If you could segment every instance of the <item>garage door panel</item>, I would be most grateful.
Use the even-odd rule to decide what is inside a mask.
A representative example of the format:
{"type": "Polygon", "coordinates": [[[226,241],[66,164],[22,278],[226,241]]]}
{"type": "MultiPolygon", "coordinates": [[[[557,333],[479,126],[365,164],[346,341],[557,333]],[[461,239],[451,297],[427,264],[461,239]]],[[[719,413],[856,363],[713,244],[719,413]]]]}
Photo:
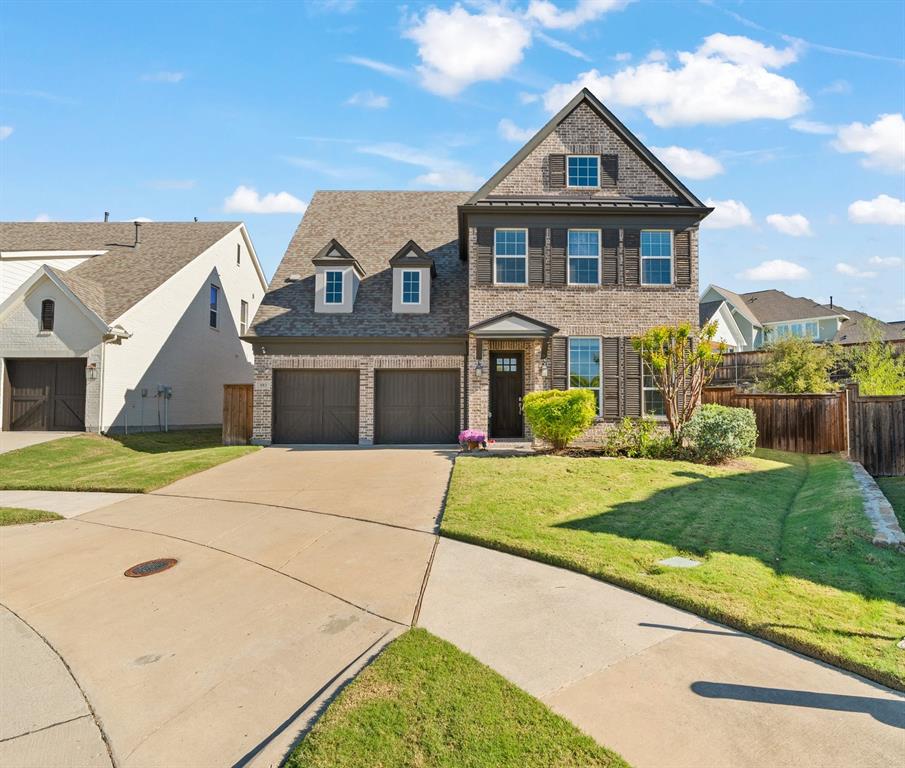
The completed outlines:
{"type": "Polygon", "coordinates": [[[288,370],[274,371],[273,388],[273,443],[342,444],[358,444],[358,404],[359,376],[357,371],[337,370],[288,370]]]}
{"type": "Polygon", "coordinates": [[[423,444],[456,442],[459,423],[459,372],[455,370],[380,370],[375,372],[375,441],[381,443],[423,444]]]}

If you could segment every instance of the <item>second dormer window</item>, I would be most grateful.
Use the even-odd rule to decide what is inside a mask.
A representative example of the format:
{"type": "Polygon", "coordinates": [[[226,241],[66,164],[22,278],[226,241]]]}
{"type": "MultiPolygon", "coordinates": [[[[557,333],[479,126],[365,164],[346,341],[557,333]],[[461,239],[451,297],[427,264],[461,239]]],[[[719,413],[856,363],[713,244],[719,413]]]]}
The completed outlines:
{"type": "Polygon", "coordinates": [[[325,304],[343,304],[343,272],[338,270],[325,271],[325,294],[324,300],[325,304]]]}
{"type": "Polygon", "coordinates": [[[421,273],[415,270],[407,270],[402,272],[402,304],[419,304],[421,295],[421,273]]]}
{"type": "Polygon", "coordinates": [[[567,178],[569,187],[586,188],[598,188],[600,179],[599,168],[600,158],[596,155],[587,156],[579,155],[570,155],[567,159],[567,178]]]}

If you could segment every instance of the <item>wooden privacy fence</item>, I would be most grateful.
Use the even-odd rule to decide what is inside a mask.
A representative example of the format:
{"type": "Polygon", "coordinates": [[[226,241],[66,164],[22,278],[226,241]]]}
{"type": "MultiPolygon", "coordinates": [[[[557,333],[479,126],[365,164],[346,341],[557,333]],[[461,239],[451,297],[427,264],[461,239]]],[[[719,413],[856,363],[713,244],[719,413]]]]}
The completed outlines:
{"type": "Polygon", "coordinates": [[[754,412],[758,430],[757,447],[816,454],[834,452],[843,452],[847,450],[846,428],[846,393],[792,395],[784,394],[739,392],[733,387],[709,387],[704,390],[702,402],[749,408],[754,412]]]}
{"type": "Polygon", "coordinates": [[[870,474],[880,476],[905,476],[905,396],[860,396],[857,384],[852,384],[847,388],[849,421],[849,453],[852,459],[860,462],[870,474]]]}
{"type": "Polygon", "coordinates": [[[253,413],[253,384],[225,384],[223,395],[223,411],[222,440],[224,445],[247,445],[252,435],[253,413]]]}

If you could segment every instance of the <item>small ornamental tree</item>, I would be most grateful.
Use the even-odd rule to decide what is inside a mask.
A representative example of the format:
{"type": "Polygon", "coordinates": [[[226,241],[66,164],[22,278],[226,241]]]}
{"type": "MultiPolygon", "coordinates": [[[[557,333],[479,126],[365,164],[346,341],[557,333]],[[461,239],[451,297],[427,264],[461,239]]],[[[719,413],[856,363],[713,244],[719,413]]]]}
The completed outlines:
{"type": "Polygon", "coordinates": [[[640,355],[644,365],[648,368],[663,399],[666,418],[672,439],[677,443],[681,440],[682,430],[700,403],[703,389],[712,378],[722,359],[726,346],[723,342],[714,342],[717,329],[716,323],[708,323],[696,333],[688,323],[675,326],[660,326],[649,329],[645,334],[632,340],[633,347],[640,355]]]}
{"type": "Polygon", "coordinates": [[[525,417],[534,435],[551,443],[556,450],[561,450],[567,447],[570,441],[577,437],[590,427],[596,417],[596,396],[592,391],[584,389],[572,389],[568,390],[546,390],[529,393],[524,398],[523,405],[525,417]]]}
{"type": "Polygon", "coordinates": [[[884,342],[879,325],[874,322],[868,322],[867,332],[869,339],[868,343],[850,348],[847,353],[848,362],[850,366],[852,379],[859,384],[859,394],[869,396],[905,394],[905,354],[896,355],[892,344],[884,342]]]}
{"type": "Polygon", "coordinates": [[[758,388],[768,392],[792,394],[809,393],[821,394],[833,391],[835,387],[830,378],[830,374],[836,363],[837,356],[836,349],[831,345],[816,343],[806,338],[796,337],[786,337],[771,343],[768,347],[769,357],[763,369],[763,376],[758,382],[758,388]]]}

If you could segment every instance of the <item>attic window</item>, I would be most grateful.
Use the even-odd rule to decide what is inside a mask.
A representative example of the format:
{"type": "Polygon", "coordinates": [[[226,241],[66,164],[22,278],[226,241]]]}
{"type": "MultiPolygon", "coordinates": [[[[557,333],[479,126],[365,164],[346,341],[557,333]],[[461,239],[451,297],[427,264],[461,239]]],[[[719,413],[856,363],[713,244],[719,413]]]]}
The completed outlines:
{"type": "Polygon", "coordinates": [[[599,169],[600,158],[596,155],[570,155],[567,159],[567,182],[569,187],[588,188],[598,188],[600,176],[599,169]]]}
{"type": "Polygon", "coordinates": [[[53,331],[54,325],[54,320],[55,302],[49,298],[42,301],[41,308],[41,331],[53,331]]]}
{"type": "Polygon", "coordinates": [[[237,244],[236,261],[236,265],[240,267],[241,261],[241,244],[237,244]]]}
{"type": "Polygon", "coordinates": [[[324,302],[327,304],[343,304],[343,272],[332,270],[325,273],[325,295],[324,302]]]}

